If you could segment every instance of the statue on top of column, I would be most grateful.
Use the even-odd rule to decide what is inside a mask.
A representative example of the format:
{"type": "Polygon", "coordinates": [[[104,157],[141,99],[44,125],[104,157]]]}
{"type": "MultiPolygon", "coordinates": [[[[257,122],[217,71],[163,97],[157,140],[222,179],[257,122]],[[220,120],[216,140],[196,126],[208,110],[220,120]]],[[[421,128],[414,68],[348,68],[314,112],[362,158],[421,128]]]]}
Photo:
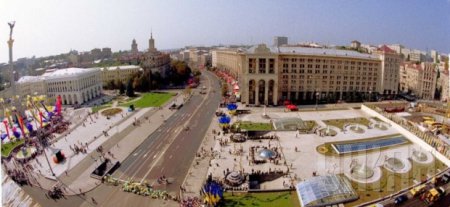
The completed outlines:
{"type": "Polygon", "coordinates": [[[15,21],[11,21],[13,22],[8,22],[8,24],[10,28],[10,39],[12,39],[12,37],[13,29],[15,25],[15,21]]]}

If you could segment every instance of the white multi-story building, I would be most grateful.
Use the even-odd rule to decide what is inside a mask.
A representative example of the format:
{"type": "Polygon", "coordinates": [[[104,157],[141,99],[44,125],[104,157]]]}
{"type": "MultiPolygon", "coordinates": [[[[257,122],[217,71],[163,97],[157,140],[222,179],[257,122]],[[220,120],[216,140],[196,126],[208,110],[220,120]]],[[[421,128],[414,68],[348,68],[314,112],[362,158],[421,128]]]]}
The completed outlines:
{"type": "Polygon", "coordinates": [[[99,69],[95,68],[86,69],[76,68],[69,68],[65,69],[61,69],[42,75],[46,84],[47,92],[47,97],[56,97],[60,95],[62,99],[63,105],[70,104],[82,104],[95,98],[100,96],[102,88],[101,73],[99,69]]]}
{"type": "Polygon", "coordinates": [[[47,91],[45,82],[44,81],[43,77],[39,76],[23,76],[17,81],[16,86],[17,88],[16,93],[21,96],[32,95],[45,95],[47,91]]]}

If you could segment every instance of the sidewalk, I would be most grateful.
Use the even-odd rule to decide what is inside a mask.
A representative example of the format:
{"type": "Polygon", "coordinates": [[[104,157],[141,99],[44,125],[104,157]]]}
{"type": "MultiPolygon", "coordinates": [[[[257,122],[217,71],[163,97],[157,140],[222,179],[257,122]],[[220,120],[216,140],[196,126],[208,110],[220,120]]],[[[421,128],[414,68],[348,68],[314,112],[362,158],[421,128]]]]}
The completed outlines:
{"type": "MultiPolygon", "coordinates": [[[[101,145],[105,152],[111,152],[114,158],[106,154],[106,156],[114,162],[118,161],[121,162],[133,152],[147,137],[161,126],[167,118],[174,114],[175,112],[168,109],[168,104],[174,101],[178,102],[183,100],[183,96],[179,95],[175,99],[168,101],[162,110],[155,108],[142,109],[135,113],[108,132],[111,134],[107,137],[100,137],[93,141],[89,146],[89,152],[85,156],[78,164],[68,171],[67,175],[63,174],[57,178],[62,181],[67,188],[66,195],[73,195],[90,191],[100,184],[99,180],[90,177],[91,172],[96,168],[99,163],[96,161],[100,154],[94,150],[101,145]],[[135,126],[131,125],[135,120],[139,120],[142,124],[135,126]],[[144,118],[149,117],[150,122],[144,118]],[[101,139],[108,139],[105,141],[101,139]]],[[[56,184],[56,182],[45,178],[39,175],[38,180],[42,188],[49,189],[56,184]]],[[[47,163],[42,163],[42,165],[47,165],[47,163]]]]}
{"type": "Polygon", "coordinates": [[[186,190],[186,191],[182,193],[182,198],[191,197],[199,197],[201,189],[207,177],[208,169],[212,159],[213,159],[211,151],[211,147],[212,149],[216,143],[214,137],[218,139],[218,138],[223,136],[222,132],[220,136],[211,132],[214,130],[217,132],[221,131],[218,123],[215,117],[214,117],[199,148],[197,153],[201,155],[201,157],[196,156],[191,164],[191,166],[182,185],[186,190]],[[202,153],[202,149],[204,150],[202,153]]]}

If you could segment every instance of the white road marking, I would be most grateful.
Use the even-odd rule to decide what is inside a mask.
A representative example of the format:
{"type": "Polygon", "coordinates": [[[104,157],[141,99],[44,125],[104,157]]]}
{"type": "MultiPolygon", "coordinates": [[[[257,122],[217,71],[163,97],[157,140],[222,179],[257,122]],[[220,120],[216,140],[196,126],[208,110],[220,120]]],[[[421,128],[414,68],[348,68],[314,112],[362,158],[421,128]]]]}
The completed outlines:
{"type": "MultiPolygon", "coordinates": [[[[162,152],[163,153],[160,153],[158,157],[153,163],[153,164],[146,173],[143,177],[141,181],[140,180],[141,184],[144,180],[149,174],[159,161],[165,153],[167,150],[173,143],[176,139],[175,139],[179,134],[180,133],[176,133],[174,136],[175,138],[171,140],[170,139],[170,143],[168,143],[162,152]]],[[[196,114],[202,107],[197,107],[192,114],[196,114]]],[[[202,106],[205,102],[206,98],[205,100],[204,98],[198,106],[202,106]]],[[[185,123],[189,123],[193,117],[192,115],[185,123]]],[[[182,136],[181,138],[183,141],[184,137],[184,136],[182,136]]],[[[159,147],[158,148],[159,150],[159,147]]]]}

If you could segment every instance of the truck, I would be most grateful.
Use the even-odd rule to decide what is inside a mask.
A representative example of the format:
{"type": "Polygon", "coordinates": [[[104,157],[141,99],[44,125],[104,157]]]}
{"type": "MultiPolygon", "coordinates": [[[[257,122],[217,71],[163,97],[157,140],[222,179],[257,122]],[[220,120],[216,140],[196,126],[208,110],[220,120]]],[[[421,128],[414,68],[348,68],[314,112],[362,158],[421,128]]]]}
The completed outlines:
{"type": "Polygon", "coordinates": [[[437,188],[433,188],[431,189],[427,192],[423,194],[422,195],[421,199],[426,203],[429,205],[433,204],[433,203],[441,198],[445,195],[445,189],[444,189],[441,187],[437,188]]]}
{"type": "Polygon", "coordinates": [[[417,196],[426,191],[426,185],[424,184],[417,186],[411,189],[410,192],[413,197],[417,196]]]}

